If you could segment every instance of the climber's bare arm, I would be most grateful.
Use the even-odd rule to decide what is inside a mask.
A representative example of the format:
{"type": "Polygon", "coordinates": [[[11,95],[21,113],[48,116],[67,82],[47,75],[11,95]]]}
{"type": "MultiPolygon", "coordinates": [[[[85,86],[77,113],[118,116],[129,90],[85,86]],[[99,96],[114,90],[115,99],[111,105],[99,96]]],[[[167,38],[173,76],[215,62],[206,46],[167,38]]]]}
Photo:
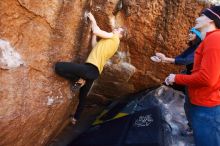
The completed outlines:
{"type": "Polygon", "coordinates": [[[93,49],[97,43],[97,38],[95,34],[93,34],[91,43],[92,47],[93,49]]]}
{"type": "Polygon", "coordinates": [[[88,17],[90,20],[92,24],[92,30],[95,35],[100,37],[103,38],[112,38],[113,37],[113,33],[112,32],[108,32],[101,30],[97,24],[95,19],[93,15],[90,13],[88,13],[88,17]]]}

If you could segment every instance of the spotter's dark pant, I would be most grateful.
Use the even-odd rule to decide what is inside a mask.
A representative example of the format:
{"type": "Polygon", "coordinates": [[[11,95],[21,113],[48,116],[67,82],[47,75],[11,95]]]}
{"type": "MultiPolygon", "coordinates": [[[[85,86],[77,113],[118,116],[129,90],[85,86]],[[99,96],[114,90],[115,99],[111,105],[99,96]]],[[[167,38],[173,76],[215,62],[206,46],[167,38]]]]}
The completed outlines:
{"type": "Polygon", "coordinates": [[[57,62],[55,65],[55,72],[59,75],[71,81],[71,82],[75,82],[79,80],[81,78],[85,80],[86,82],[84,86],[80,88],[79,97],[79,103],[76,110],[74,117],[74,118],[79,119],[80,115],[84,108],[87,95],[89,92],[95,79],[97,79],[99,75],[99,71],[97,67],[94,65],[88,63],[82,64],[78,64],[70,62],[57,62]]]}
{"type": "Polygon", "coordinates": [[[195,105],[191,105],[190,109],[190,113],[192,121],[192,125],[194,138],[196,146],[220,146],[220,106],[210,107],[204,107],[195,105]]]}

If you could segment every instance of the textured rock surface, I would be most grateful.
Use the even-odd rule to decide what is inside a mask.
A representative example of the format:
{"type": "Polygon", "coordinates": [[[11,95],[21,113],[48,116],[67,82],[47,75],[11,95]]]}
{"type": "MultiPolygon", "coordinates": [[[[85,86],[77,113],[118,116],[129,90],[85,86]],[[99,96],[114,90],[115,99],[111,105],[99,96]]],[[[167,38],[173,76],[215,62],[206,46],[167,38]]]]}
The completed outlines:
{"type": "MultiPolygon", "coordinates": [[[[5,69],[0,65],[0,145],[8,146],[11,145],[22,146],[39,145],[46,145],[50,139],[56,135],[68,118],[69,113],[76,107],[77,101],[77,94],[70,92],[69,83],[63,79],[55,75],[53,71],[53,65],[57,60],[83,62],[86,58],[91,48],[89,44],[90,36],[90,26],[85,22],[84,15],[85,10],[91,9],[97,19],[98,23],[102,29],[110,30],[112,26],[123,25],[127,27],[128,33],[127,39],[123,40],[119,48],[119,52],[107,65],[103,74],[95,84],[90,96],[91,99],[118,99],[118,97],[150,87],[161,83],[166,75],[170,72],[178,72],[180,68],[176,69],[173,65],[156,64],[150,61],[149,57],[157,51],[163,52],[169,56],[175,56],[186,47],[186,42],[188,29],[193,25],[195,17],[205,5],[192,0],[134,0],[124,1],[123,9],[119,11],[115,18],[112,13],[119,0],[43,0],[39,1],[23,0],[0,0],[0,39],[10,44],[13,49],[19,54],[23,62],[14,68],[5,69]],[[130,17],[126,17],[125,13],[129,13],[130,17]]],[[[0,57],[2,57],[2,47],[0,44],[0,57]]]]}

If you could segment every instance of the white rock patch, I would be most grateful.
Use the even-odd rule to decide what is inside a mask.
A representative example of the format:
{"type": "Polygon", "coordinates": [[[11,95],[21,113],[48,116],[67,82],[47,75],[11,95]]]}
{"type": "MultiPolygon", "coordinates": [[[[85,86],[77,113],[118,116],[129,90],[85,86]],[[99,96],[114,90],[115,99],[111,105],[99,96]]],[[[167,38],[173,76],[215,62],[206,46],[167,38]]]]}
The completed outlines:
{"type": "Polygon", "coordinates": [[[20,56],[10,44],[9,42],[4,40],[0,39],[0,68],[5,69],[9,69],[16,68],[22,65],[23,63],[24,65],[24,61],[21,58],[20,56]]]}

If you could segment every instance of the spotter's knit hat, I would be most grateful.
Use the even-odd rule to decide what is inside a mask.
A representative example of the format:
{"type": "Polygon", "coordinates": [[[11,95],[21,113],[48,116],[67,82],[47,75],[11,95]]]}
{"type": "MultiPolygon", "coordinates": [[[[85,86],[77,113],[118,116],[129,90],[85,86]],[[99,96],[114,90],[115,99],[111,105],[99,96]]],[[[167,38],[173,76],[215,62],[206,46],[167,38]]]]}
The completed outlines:
{"type": "Polygon", "coordinates": [[[197,34],[195,35],[201,39],[199,40],[202,40],[201,36],[201,32],[194,28],[191,28],[190,31],[191,32],[195,34],[197,34]]]}
{"type": "Polygon", "coordinates": [[[202,13],[203,14],[209,18],[209,19],[213,20],[217,28],[220,28],[220,6],[212,6],[214,7],[204,9],[202,13]]]}

